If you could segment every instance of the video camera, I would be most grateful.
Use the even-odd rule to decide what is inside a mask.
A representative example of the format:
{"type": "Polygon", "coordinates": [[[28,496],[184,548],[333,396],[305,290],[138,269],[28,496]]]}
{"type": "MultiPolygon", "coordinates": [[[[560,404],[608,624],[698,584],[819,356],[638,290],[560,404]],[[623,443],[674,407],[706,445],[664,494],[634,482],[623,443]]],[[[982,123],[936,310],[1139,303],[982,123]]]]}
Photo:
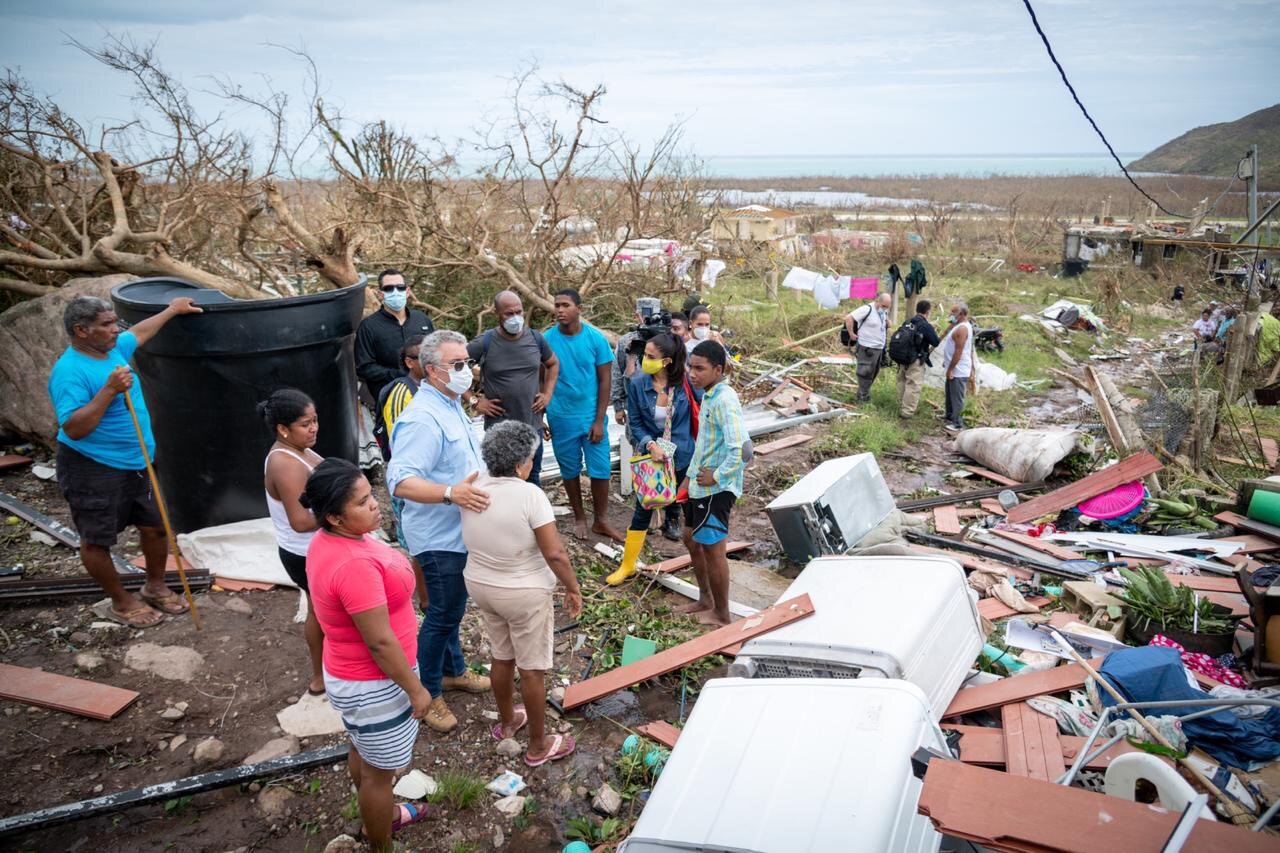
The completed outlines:
{"type": "Polygon", "coordinates": [[[629,354],[641,356],[648,341],[659,334],[669,334],[671,330],[671,313],[663,309],[659,299],[652,297],[641,297],[636,300],[636,309],[641,318],[641,322],[632,326],[629,330],[637,334],[627,349],[629,354]]]}

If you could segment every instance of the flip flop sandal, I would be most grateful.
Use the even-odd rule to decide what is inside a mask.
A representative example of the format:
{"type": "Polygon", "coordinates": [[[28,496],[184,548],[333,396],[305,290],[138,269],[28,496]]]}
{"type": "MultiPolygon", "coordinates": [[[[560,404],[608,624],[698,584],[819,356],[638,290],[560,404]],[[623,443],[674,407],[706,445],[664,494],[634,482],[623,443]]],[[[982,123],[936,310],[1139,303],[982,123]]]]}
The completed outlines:
{"type": "Polygon", "coordinates": [[[103,608],[103,612],[95,611],[109,619],[125,626],[137,629],[143,629],[157,626],[165,621],[164,613],[156,610],[149,606],[143,605],[133,610],[122,613],[109,606],[103,608]],[[154,615],[154,621],[150,620],[149,615],[154,615]]]}
{"type": "Polygon", "coordinates": [[[421,821],[427,816],[428,808],[426,804],[400,803],[398,807],[397,816],[393,821],[391,829],[393,833],[405,827],[421,821]]]}
{"type": "Polygon", "coordinates": [[[532,767],[540,766],[546,763],[566,758],[574,752],[576,743],[572,735],[563,735],[557,734],[552,736],[552,747],[545,755],[538,759],[530,759],[527,753],[524,759],[527,766],[532,767]]]}
{"type": "Polygon", "coordinates": [[[318,690],[314,690],[309,687],[307,689],[307,695],[314,696],[324,696],[327,692],[325,688],[322,688],[318,690]]]}
{"type": "Polygon", "coordinates": [[[189,605],[179,596],[171,591],[167,596],[151,596],[140,592],[139,596],[143,601],[165,614],[175,615],[187,612],[189,605]]]}
{"type": "MultiPolygon", "coordinates": [[[[528,722],[528,715],[524,706],[515,706],[514,713],[519,721],[514,731],[511,736],[512,738],[524,728],[528,722]]],[[[492,734],[495,740],[500,741],[506,739],[502,731],[502,724],[500,720],[492,729],[492,734]]]]}

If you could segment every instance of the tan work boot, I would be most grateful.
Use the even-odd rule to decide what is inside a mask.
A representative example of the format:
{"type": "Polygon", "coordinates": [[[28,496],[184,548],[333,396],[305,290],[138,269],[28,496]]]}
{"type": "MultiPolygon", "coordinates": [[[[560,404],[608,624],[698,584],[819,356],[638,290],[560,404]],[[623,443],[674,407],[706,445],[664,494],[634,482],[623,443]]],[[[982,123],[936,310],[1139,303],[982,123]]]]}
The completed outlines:
{"type": "Polygon", "coordinates": [[[490,679],[485,676],[479,675],[470,670],[466,670],[462,675],[454,677],[446,676],[442,678],[442,691],[459,690],[475,694],[483,693],[490,690],[490,679]]]}
{"type": "Polygon", "coordinates": [[[441,696],[437,696],[432,701],[424,718],[428,726],[434,731],[441,733],[448,733],[456,727],[458,721],[441,696]]]}

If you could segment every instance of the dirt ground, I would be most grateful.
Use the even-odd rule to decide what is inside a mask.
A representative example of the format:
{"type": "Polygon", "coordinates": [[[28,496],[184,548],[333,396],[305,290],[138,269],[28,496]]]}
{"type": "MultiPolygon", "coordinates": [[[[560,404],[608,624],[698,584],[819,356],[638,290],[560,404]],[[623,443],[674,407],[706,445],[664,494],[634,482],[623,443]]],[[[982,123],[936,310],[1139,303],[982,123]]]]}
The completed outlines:
{"type": "MultiPolygon", "coordinates": [[[[0,770],[0,814],[10,815],[235,765],[280,733],[274,716],[305,690],[306,657],[300,629],[292,620],[298,604],[295,590],[242,593],[210,592],[197,597],[205,629],[197,633],[187,618],[172,619],[155,629],[93,628],[92,599],[61,599],[30,606],[0,606],[0,661],[99,681],[139,691],[140,699],[109,723],[10,702],[0,702],[4,768],[0,770]],[[125,649],[138,642],[192,647],[204,662],[189,682],[168,680],[124,667],[125,649]],[[196,744],[216,736],[227,748],[219,761],[198,766],[192,754],[196,744]],[[167,722],[159,713],[178,701],[188,703],[183,719],[167,722]],[[91,672],[78,668],[74,658],[87,651],[103,658],[91,672]],[[250,605],[246,614],[226,606],[237,597],[250,605]],[[172,749],[179,734],[187,741],[172,749]]],[[[466,810],[434,809],[432,818],[396,836],[408,849],[546,851],[561,849],[566,820],[591,813],[590,798],[601,782],[613,782],[612,760],[627,732],[623,727],[654,719],[677,720],[681,712],[680,683],[669,678],[641,687],[623,718],[587,720],[575,712],[556,725],[575,734],[579,749],[569,760],[532,769],[497,756],[485,711],[494,708],[491,696],[450,693],[447,698],[461,725],[445,737],[422,727],[412,765],[434,777],[453,769],[487,782],[507,768],[523,775],[537,807],[515,821],[496,812],[487,793],[466,810]]],[[[267,818],[260,809],[258,787],[232,786],[185,800],[141,807],[0,842],[5,850],[320,850],[336,835],[357,830],[359,823],[342,814],[351,796],[345,767],[333,767],[273,779],[268,785],[292,790],[285,814],[267,818]]],[[[731,538],[757,542],[744,561],[790,576],[798,570],[784,561],[763,507],[784,486],[813,467],[808,444],[755,459],[748,472],[747,494],[733,516],[731,538]]],[[[883,454],[878,461],[893,493],[901,497],[926,487],[953,488],[946,477],[954,458],[942,428],[908,448],[883,454]]],[[[21,523],[0,528],[0,566],[23,562],[28,577],[73,576],[83,571],[73,550],[32,541],[30,525],[21,523]]],[[[69,524],[68,512],[53,483],[24,470],[0,474],[1,489],[69,524]]],[[[579,631],[558,634],[554,685],[579,680],[588,664],[592,644],[577,649],[579,631]]],[[[1033,397],[1027,408],[1038,421],[1070,421],[1080,416],[1073,391],[1056,387],[1033,397]]],[[[571,540],[569,518],[561,517],[560,526],[580,574],[602,575],[609,568],[599,555],[571,540]]],[[[485,662],[487,647],[473,610],[463,622],[463,645],[470,661],[485,662]]],[[[589,601],[640,595],[637,583],[612,592],[585,585],[589,601]]],[[[616,527],[626,528],[631,509],[615,495],[608,514],[616,527]]],[[[675,556],[684,549],[652,533],[648,541],[654,555],[675,556]]],[[[1142,368],[1141,358],[1102,367],[1121,378],[1142,368]]],[[[647,600],[683,600],[658,588],[644,592],[647,600]]],[[[303,751],[342,740],[336,736],[303,741],[303,751]]],[[[829,426],[819,422],[800,429],[819,437],[829,426]]],[[[132,539],[118,549],[129,559],[139,553],[132,539]]],[[[637,799],[623,805],[623,818],[643,807],[637,799]]],[[[563,489],[551,486],[552,499],[563,502],[563,489]]]]}

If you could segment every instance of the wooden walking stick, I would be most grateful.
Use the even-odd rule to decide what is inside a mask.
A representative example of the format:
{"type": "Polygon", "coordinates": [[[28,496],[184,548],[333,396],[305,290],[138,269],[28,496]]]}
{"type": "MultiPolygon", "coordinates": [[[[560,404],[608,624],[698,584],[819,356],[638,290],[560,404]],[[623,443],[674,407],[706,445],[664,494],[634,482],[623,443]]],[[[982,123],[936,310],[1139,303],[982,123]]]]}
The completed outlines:
{"type": "MultiPolygon", "coordinates": [[[[1238,803],[1222,791],[1200,770],[1183,757],[1176,759],[1205,789],[1222,803],[1225,811],[1233,823],[1241,825],[1250,825],[1254,818],[1238,803]]],[[[1051,631],[1052,635],[1057,643],[1118,703],[1125,704],[1130,702],[1105,679],[1056,631],[1051,631]]],[[[1149,720],[1136,709],[1129,708],[1124,710],[1137,721],[1151,736],[1156,742],[1170,750],[1175,754],[1179,752],[1149,720]]]]}
{"type": "Polygon", "coordinates": [[[153,489],[166,534],[169,549],[175,559],[180,580],[193,622],[197,630],[203,630],[185,573],[183,562],[169,518],[158,480],[149,455],[138,417],[129,392],[125,390],[123,399],[132,419],[140,445],[145,464],[153,489]]]}

